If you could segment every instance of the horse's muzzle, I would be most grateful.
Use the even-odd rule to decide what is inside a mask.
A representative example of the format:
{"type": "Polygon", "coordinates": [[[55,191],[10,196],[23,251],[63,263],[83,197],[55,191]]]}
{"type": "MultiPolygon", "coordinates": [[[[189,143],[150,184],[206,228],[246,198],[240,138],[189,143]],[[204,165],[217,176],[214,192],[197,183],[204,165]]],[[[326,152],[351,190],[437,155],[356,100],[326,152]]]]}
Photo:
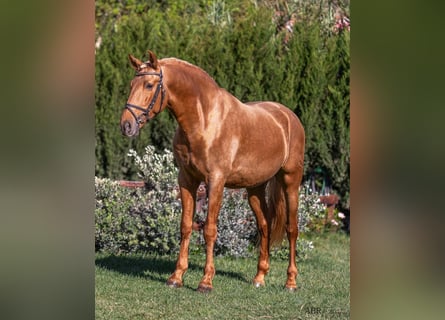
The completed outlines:
{"type": "Polygon", "coordinates": [[[138,135],[139,131],[139,127],[136,122],[126,120],[122,123],[121,124],[121,128],[122,134],[128,137],[132,137],[133,136],[138,135]]]}

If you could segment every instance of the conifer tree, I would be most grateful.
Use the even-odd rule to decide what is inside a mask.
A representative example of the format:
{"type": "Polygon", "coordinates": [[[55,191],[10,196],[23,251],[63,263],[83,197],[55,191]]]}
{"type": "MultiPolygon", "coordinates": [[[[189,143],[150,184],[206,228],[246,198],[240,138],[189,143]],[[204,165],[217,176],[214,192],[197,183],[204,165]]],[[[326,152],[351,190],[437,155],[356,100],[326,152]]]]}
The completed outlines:
{"type": "Polygon", "coordinates": [[[144,127],[137,139],[129,139],[121,135],[119,124],[122,109],[128,97],[130,81],[134,75],[134,70],[129,66],[127,57],[129,53],[143,59],[147,49],[155,51],[159,58],[176,57],[198,65],[212,76],[218,84],[243,101],[268,100],[280,102],[295,112],[301,118],[306,134],[305,170],[306,178],[314,168],[323,168],[331,179],[334,190],[345,200],[349,191],[349,32],[344,31],[337,34],[326,32],[326,20],[322,23],[310,15],[296,23],[290,36],[279,29],[274,23],[274,11],[271,6],[254,6],[250,0],[225,0],[221,8],[206,0],[195,1],[147,1],[137,0],[128,2],[105,0],[98,0],[96,4],[97,32],[102,40],[96,53],[96,175],[116,179],[134,179],[136,169],[127,155],[129,148],[142,152],[148,144],[152,144],[160,151],[170,147],[177,124],[168,112],[164,112],[144,127]],[[290,40],[283,41],[285,34],[290,40]]]}

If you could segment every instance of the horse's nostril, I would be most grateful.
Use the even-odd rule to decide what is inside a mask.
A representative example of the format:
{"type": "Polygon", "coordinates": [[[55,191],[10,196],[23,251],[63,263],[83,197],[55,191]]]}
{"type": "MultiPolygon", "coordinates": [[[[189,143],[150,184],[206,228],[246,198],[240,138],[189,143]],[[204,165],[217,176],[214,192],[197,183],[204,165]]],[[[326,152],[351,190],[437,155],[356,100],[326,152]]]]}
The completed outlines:
{"type": "Polygon", "coordinates": [[[128,136],[129,135],[131,135],[132,131],[131,123],[129,121],[125,121],[123,125],[123,133],[128,136]]]}
{"type": "Polygon", "coordinates": [[[132,132],[132,128],[130,123],[128,121],[125,128],[127,134],[130,135],[132,132]]]}

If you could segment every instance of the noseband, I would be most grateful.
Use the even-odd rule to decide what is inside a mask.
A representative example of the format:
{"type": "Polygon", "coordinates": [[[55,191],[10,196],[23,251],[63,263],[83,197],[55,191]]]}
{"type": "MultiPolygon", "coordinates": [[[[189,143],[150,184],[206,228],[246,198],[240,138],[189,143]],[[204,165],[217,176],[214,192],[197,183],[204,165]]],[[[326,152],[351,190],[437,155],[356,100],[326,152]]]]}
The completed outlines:
{"type": "Polygon", "coordinates": [[[138,125],[142,123],[141,116],[145,116],[147,122],[149,120],[148,115],[153,108],[157,100],[160,90],[161,92],[161,96],[160,108],[161,110],[165,94],[165,91],[163,87],[163,79],[162,68],[159,73],[153,72],[137,72],[135,76],[139,76],[152,75],[159,76],[160,79],[153,97],[150,103],[147,108],[127,103],[126,103],[125,107],[132,115],[135,119],[138,125]],[[142,114],[138,117],[132,109],[136,109],[142,111],[142,114]]]}

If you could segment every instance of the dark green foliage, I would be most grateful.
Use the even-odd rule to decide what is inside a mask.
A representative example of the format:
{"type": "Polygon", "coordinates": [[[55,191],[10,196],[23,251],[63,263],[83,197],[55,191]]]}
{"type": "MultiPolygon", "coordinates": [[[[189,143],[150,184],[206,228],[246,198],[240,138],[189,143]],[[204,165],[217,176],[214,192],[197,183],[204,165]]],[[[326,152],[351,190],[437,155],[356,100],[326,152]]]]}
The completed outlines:
{"type": "Polygon", "coordinates": [[[332,181],[332,187],[341,197],[341,204],[345,206],[349,196],[349,124],[350,120],[349,103],[349,33],[342,33],[339,35],[328,39],[322,61],[319,57],[312,56],[313,61],[309,63],[308,70],[300,84],[298,92],[301,110],[301,118],[306,130],[306,151],[305,168],[307,174],[315,168],[323,168],[332,181]]]}
{"type": "MultiPolygon", "coordinates": [[[[154,145],[158,151],[169,148],[177,125],[171,115],[165,112],[144,128],[137,139],[128,139],[121,135],[119,125],[120,115],[129,93],[129,85],[133,72],[126,57],[130,53],[144,59],[147,48],[154,51],[159,58],[176,57],[198,65],[209,73],[218,83],[242,101],[267,100],[278,101],[293,110],[302,120],[307,135],[305,170],[306,175],[317,166],[323,168],[331,178],[334,189],[345,202],[349,193],[349,32],[333,33],[328,9],[318,14],[317,1],[311,1],[306,11],[303,7],[304,2],[298,2],[298,12],[310,12],[295,25],[293,34],[288,43],[284,44],[285,33],[277,26],[272,5],[265,5],[266,1],[259,1],[257,7],[250,0],[148,1],[132,0],[124,1],[99,0],[96,4],[96,23],[97,37],[101,36],[102,42],[96,53],[96,175],[116,179],[134,179],[136,170],[126,155],[130,147],[140,152],[148,144],[154,145]]],[[[281,17],[280,22],[289,18],[281,17]]]]}

